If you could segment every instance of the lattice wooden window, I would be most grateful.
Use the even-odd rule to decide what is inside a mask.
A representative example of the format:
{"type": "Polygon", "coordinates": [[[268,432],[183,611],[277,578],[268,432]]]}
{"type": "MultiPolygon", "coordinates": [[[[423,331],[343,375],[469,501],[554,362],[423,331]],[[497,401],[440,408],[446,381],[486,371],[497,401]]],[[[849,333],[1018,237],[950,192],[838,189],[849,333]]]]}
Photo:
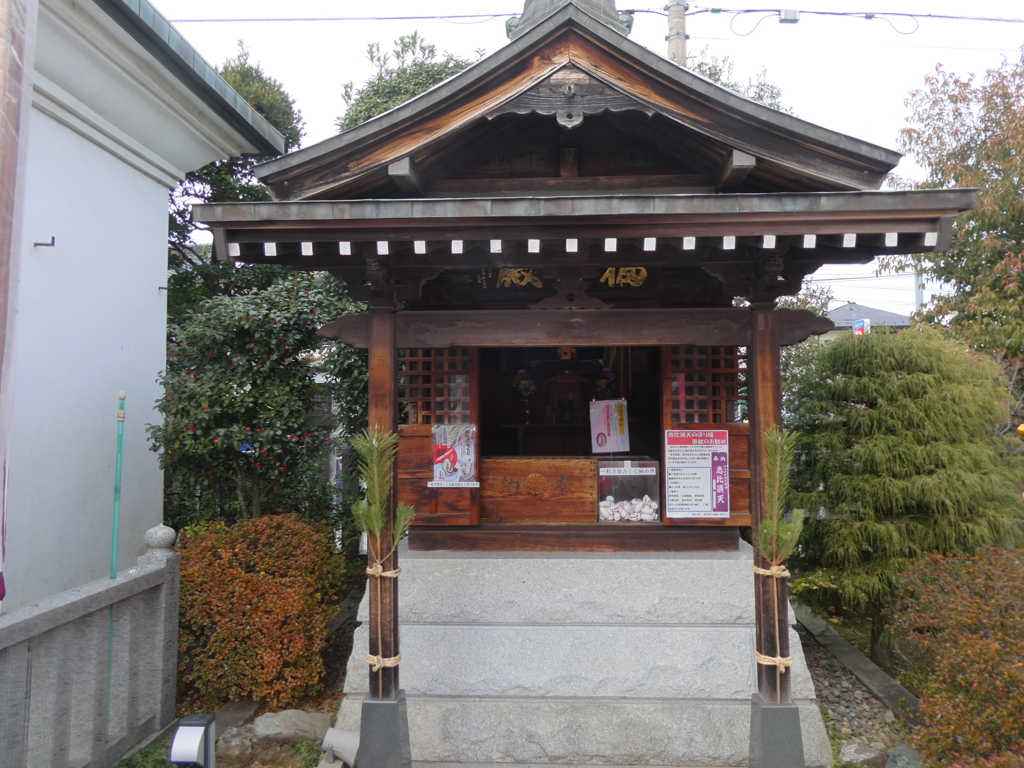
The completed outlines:
{"type": "Polygon", "coordinates": [[[447,424],[471,422],[471,405],[472,349],[459,347],[446,349],[398,349],[398,400],[405,406],[401,408],[401,424],[447,424]]]}
{"type": "Polygon", "coordinates": [[[737,347],[706,347],[682,345],[668,347],[667,371],[671,389],[671,411],[673,424],[704,424],[737,423],[745,421],[746,380],[747,372],[745,354],[737,347]]]}

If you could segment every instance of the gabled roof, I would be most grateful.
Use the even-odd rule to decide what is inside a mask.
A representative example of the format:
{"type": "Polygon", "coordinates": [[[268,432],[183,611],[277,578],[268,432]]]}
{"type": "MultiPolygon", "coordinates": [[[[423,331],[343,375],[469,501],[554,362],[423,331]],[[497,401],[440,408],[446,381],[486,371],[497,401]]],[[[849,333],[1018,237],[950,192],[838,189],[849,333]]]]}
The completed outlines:
{"type": "Polygon", "coordinates": [[[713,83],[636,44],[575,4],[565,5],[494,54],[420,96],[356,128],[263,165],[256,172],[278,200],[342,199],[355,196],[376,178],[386,182],[389,166],[447,146],[457,153],[462,135],[504,113],[554,113],[565,128],[580,116],[608,111],[650,115],[677,133],[681,145],[692,139],[727,165],[734,152],[753,159],[768,179],[797,179],[798,185],[780,186],[777,191],[849,191],[876,189],[901,156],[897,153],[818,126],[761,105],[713,83]],[[577,72],[599,93],[588,105],[557,79],[577,72]]]}
{"type": "Polygon", "coordinates": [[[849,302],[828,312],[826,316],[833,321],[836,330],[847,330],[852,328],[855,320],[869,320],[872,326],[886,326],[896,328],[910,328],[910,320],[907,316],[870,307],[853,302],[849,302]]]}

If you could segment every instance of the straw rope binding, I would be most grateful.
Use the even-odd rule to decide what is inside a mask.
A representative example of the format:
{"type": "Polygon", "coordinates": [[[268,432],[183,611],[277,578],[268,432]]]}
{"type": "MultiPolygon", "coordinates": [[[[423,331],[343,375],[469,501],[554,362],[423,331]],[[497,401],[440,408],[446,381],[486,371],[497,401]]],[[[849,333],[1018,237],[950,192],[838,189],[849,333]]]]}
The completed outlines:
{"type": "Polygon", "coordinates": [[[367,654],[366,659],[366,663],[371,666],[371,671],[377,672],[384,668],[393,668],[398,667],[401,660],[401,653],[394,657],[388,658],[367,654]]]}
{"type": "Polygon", "coordinates": [[[783,579],[788,578],[791,574],[784,565],[774,565],[769,569],[764,569],[752,564],[751,567],[756,574],[766,576],[783,579]]]}
{"type": "Polygon", "coordinates": [[[793,666],[794,662],[793,657],[774,657],[766,656],[760,653],[755,648],[754,653],[757,663],[767,666],[775,666],[780,672],[784,671],[788,668],[793,666]]]}
{"type": "Polygon", "coordinates": [[[375,577],[388,578],[397,578],[401,572],[401,568],[389,571],[384,571],[380,563],[376,563],[372,566],[367,568],[366,571],[367,575],[375,577]]]}

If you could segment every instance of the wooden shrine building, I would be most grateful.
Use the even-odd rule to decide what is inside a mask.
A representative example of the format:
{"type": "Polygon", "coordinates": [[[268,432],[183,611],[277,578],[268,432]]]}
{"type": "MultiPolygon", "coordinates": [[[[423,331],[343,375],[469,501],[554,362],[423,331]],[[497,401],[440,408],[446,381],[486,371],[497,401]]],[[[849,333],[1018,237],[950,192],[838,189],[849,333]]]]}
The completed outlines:
{"type": "MultiPolygon", "coordinates": [[[[558,622],[530,610],[552,588],[551,569],[569,557],[579,579],[605,583],[608,568],[679,575],[660,601],[638,594],[614,597],[634,626],[671,624],[656,611],[693,587],[692,612],[700,613],[736,586],[743,626],[735,662],[711,658],[731,641],[716,642],[714,614],[695,621],[676,654],[698,665],[681,675],[691,682],[704,667],[729,668],[728,693],[682,691],[692,733],[706,733],[735,714],[700,715],[731,696],[744,713],[756,688],[766,702],[790,702],[792,673],[754,662],[750,639],[769,658],[791,654],[785,616],[777,626],[763,606],[785,581],[753,575],[739,528],[758,524],[762,433],[780,420],[779,348],[830,330],[832,323],[805,311],[774,309],[777,298],[797,294],[803,279],[824,264],[864,263],[881,254],[922,253],[947,248],[954,216],[975,203],[970,190],[878,191],[900,155],[758,105],[628,40],[628,15],[616,13],[612,0],[527,0],[524,15],[509,24],[512,43],[441,85],[355,129],[262,165],[257,171],[275,198],[274,203],[199,205],[193,216],[213,230],[217,258],[330,272],[370,309],[327,324],[324,335],[370,351],[370,424],[400,431],[397,496],[418,510],[403,563],[401,611],[394,579],[370,579],[379,603],[365,628],[373,657],[398,658],[398,621],[403,622],[403,650],[419,642],[421,656],[407,650],[404,664],[414,759],[459,762],[746,764],[745,735],[720,734],[719,745],[680,735],[647,753],[632,746],[561,744],[609,714],[600,708],[636,694],[588,684],[584,666],[571,684],[505,711],[499,703],[533,687],[525,677],[486,690],[483,679],[549,674],[534,667],[537,657],[562,658],[542,628],[558,622]],[[590,410],[605,400],[629,444],[605,454],[590,410]],[[701,438],[725,436],[727,464],[701,465],[701,438]],[[429,633],[454,611],[457,625],[516,626],[492,641],[483,629],[429,633]],[[528,719],[536,704],[536,718],[479,748],[483,732],[510,717],[528,719]],[[544,741],[545,720],[567,718],[538,752],[520,746],[544,741]],[[552,699],[582,701],[578,714],[545,710],[552,699]],[[459,711],[436,704],[442,694],[473,704],[459,711]],[[695,596],[725,562],[734,570],[695,596]],[[515,578],[497,579],[509,562],[518,563],[515,578]],[[701,667],[699,647],[710,638],[709,662],[701,667]],[[459,434],[458,451],[438,434],[459,434]],[[507,603],[526,582],[520,603],[507,603]]],[[[582,647],[596,637],[583,631],[601,609],[580,596],[586,585],[575,582],[555,598],[582,647]]],[[[349,689],[382,700],[398,695],[398,666],[350,675],[349,689]]],[[[661,693],[654,682],[652,700],[635,711],[650,716],[689,681],[661,693]]],[[[671,657],[677,640],[659,635],[654,655],[671,657]]],[[[604,681],[630,677],[606,658],[604,681]]],[[[815,709],[804,694],[804,742],[815,709]]],[[[352,670],[363,667],[358,635],[352,670]]]]}

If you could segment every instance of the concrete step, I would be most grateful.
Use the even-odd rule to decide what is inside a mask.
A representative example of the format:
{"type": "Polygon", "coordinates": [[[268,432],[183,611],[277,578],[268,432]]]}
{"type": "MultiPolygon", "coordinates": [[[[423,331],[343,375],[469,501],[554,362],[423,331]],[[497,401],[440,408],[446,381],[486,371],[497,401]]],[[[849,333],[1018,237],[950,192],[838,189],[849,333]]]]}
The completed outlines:
{"type": "MultiPolygon", "coordinates": [[[[752,628],[690,627],[558,627],[418,625],[401,626],[402,686],[410,695],[421,694],[462,696],[665,697],[733,699],[748,702],[756,686],[756,666],[753,655],[753,632],[752,628]]],[[[815,694],[797,634],[790,630],[790,647],[794,660],[792,688],[794,698],[811,700],[815,694]]],[[[365,693],[369,687],[364,654],[353,653],[349,663],[346,692],[365,693]]],[[[367,649],[370,634],[365,624],[356,629],[353,648],[367,649]]]]}
{"type": "MultiPolygon", "coordinates": [[[[474,553],[402,552],[400,558],[399,614],[403,623],[464,624],[605,624],[644,625],[689,624],[693,625],[754,624],[750,549],[745,544],[739,553],[714,553],[698,557],[691,554],[663,553],[643,554],[613,553],[501,553],[499,557],[474,553]]],[[[360,607],[359,620],[368,619],[366,603],[360,607]]]]}
{"type": "MultiPolygon", "coordinates": [[[[399,588],[401,686],[407,693],[413,759],[430,762],[600,765],[737,766],[747,763],[752,695],[755,689],[753,582],[750,548],[744,544],[738,552],[716,554],[474,553],[401,553],[399,588]]],[[[808,766],[828,765],[830,749],[797,636],[791,632],[793,696],[801,712],[808,766]]],[[[369,637],[367,596],[357,614],[364,623],[357,628],[338,728],[356,729],[369,678],[365,658],[369,637]]]]}
{"type": "MultiPolygon", "coordinates": [[[[408,696],[408,711],[413,760],[431,763],[539,764],[546,768],[557,765],[745,766],[749,747],[750,701],[696,701],[653,699],[535,699],[484,697],[453,698],[449,697],[408,696]]],[[[801,702],[800,709],[808,768],[830,765],[831,751],[817,708],[810,702],[801,702]]],[[[344,698],[338,717],[338,728],[353,730],[358,728],[362,695],[344,698]]]]}

